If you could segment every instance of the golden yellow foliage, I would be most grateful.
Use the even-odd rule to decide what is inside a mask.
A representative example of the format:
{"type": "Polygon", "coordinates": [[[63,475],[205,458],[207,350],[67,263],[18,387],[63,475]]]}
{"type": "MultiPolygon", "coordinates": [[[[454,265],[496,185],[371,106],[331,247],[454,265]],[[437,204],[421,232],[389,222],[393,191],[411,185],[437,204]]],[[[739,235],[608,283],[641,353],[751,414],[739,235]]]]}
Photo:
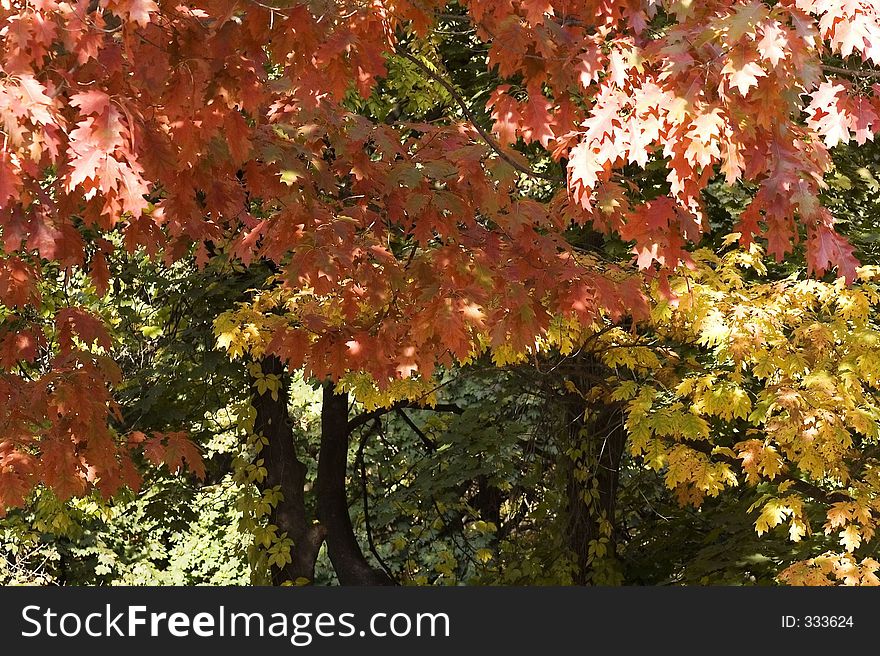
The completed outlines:
{"type": "Polygon", "coordinates": [[[671,281],[672,298],[655,287],[650,325],[634,334],[615,329],[598,341],[608,349],[601,357],[608,366],[627,369],[634,375],[609,379],[608,401],[625,402],[630,451],[662,474],[681,502],[696,505],[727,487],[762,484],[777,494],[764,495],[754,508],[758,535],[787,524],[789,538],[794,542],[814,533],[806,508],[825,507],[825,534],[835,534],[844,554],[831,554],[790,567],[779,578],[786,583],[876,584],[877,563],[869,559],[858,565],[852,554],[873,539],[880,509],[880,330],[874,321],[880,298],[876,267],[863,267],[856,285],[790,277],[781,281],[765,282],[762,250],[754,243],[746,250],[736,248],[720,256],[705,250],[695,253],[696,266],[671,281]]]}

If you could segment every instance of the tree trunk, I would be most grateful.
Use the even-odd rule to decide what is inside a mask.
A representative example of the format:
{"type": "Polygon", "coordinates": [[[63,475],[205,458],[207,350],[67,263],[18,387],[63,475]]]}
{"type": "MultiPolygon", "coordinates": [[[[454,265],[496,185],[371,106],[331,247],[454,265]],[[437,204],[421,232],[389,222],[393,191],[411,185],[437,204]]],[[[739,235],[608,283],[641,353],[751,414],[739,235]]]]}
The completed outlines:
{"type": "Polygon", "coordinates": [[[348,394],[337,394],[332,383],[326,382],[323,389],[323,401],[321,413],[321,441],[316,486],[318,519],[325,528],[329,556],[340,583],[344,585],[387,585],[392,583],[387,574],[369,565],[356,539],[349,514],[346,487],[349,444],[348,394]]]}
{"type": "Polygon", "coordinates": [[[486,475],[479,475],[476,479],[477,491],[469,503],[478,511],[480,518],[484,521],[493,523],[496,527],[496,531],[500,530],[501,524],[501,507],[504,501],[505,497],[504,493],[497,487],[490,484],[489,479],[486,475]]]}
{"type": "Polygon", "coordinates": [[[271,390],[261,394],[254,391],[252,403],[256,411],[254,431],[266,437],[268,441],[261,452],[268,474],[260,486],[263,491],[280,486],[283,497],[271,512],[270,522],[277,527],[279,536],[286,534],[293,542],[291,553],[292,562],[281,568],[273,566],[271,572],[273,584],[278,585],[303,579],[313,581],[316,559],[325,534],[324,527],[308,521],[305,506],[305,484],[307,469],[297,456],[291,422],[288,413],[289,396],[283,364],[277,357],[266,357],[259,361],[263,373],[277,375],[281,380],[276,399],[272,397],[271,390]]]}
{"type": "Polygon", "coordinates": [[[574,584],[583,585],[595,582],[596,546],[602,538],[607,538],[604,557],[613,557],[616,551],[615,538],[615,516],[620,467],[626,440],[626,434],[620,415],[620,408],[614,405],[594,410],[585,421],[583,400],[578,397],[569,399],[567,418],[569,446],[582,452],[578,455],[563,455],[562,467],[565,479],[567,507],[567,529],[568,545],[575,558],[574,584]],[[594,545],[594,553],[590,553],[590,544],[594,545]],[[607,526],[603,532],[603,522],[607,526]]]}

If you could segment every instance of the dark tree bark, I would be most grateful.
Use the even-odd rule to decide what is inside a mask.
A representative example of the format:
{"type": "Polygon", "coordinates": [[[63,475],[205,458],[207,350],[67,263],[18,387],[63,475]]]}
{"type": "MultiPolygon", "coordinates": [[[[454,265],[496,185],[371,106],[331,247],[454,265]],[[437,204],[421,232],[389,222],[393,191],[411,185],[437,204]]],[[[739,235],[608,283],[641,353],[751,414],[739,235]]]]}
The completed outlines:
{"type": "Polygon", "coordinates": [[[476,478],[477,491],[472,498],[470,503],[478,512],[482,520],[493,523],[500,531],[501,523],[501,507],[505,499],[504,493],[497,487],[490,484],[488,476],[481,475],[476,478]]]}
{"type": "Polygon", "coordinates": [[[260,362],[263,373],[278,375],[282,381],[275,400],[269,391],[263,394],[254,391],[252,403],[256,411],[254,431],[266,437],[269,443],[260,451],[268,474],[260,485],[261,491],[280,486],[284,498],[272,510],[269,521],[279,528],[279,535],[285,533],[294,542],[291,552],[292,562],[281,568],[272,566],[272,580],[275,585],[299,579],[314,580],[315,562],[325,535],[324,527],[309,521],[306,512],[304,488],[307,470],[305,464],[298,459],[288,409],[289,394],[283,364],[277,357],[265,357],[260,362]]]}
{"type": "Polygon", "coordinates": [[[621,463],[626,441],[626,433],[618,406],[612,405],[594,408],[585,422],[584,415],[584,401],[579,397],[570,397],[568,406],[567,418],[569,445],[582,448],[583,454],[575,459],[563,454],[562,468],[565,479],[567,506],[566,510],[568,546],[575,558],[574,584],[587,585],[592,581],[592,566],[589,548],[591,542],[603,536],[600,527],[600,521],[603,517],[612,524],[612,529],[607,546],[609,555],[615,554],[615,515],[621,463]],[[598,484],[598,498],[590,505],[584,499],[585,492],[593,489],[595,480],[598,484]]]}
{"type": "Polygon", "coordinates": [[[326,531],[328,554],[341,585],[388,585],[393,583],[386,573],[371,566],[366,559],[355,536],[349,514],[346,490],[350,430],[348,415],[348,394],[336,394],[333,383],[324,383],[321,416],[321,441],[316,486],[318,519],[326,531]]]}

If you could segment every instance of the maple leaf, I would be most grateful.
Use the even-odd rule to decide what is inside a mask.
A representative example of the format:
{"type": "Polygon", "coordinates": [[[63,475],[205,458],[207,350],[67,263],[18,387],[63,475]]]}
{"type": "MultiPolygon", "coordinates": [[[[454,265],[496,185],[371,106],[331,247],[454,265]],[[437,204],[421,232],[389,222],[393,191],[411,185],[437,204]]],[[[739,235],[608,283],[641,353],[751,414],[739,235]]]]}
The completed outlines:
{"type": "Polygon", "coordinates": [[[87,179],[94,178],[99,168],[107,157],[106,153],[94,146],[79,148],[75,155],[70,161],[71,170],[67,177],[66,189],[70,192],[74,191],[76,187],[86,181],[87,179]]]}
{"type": "Polygon", "coordinates": [[[722,162],[720,168],[721,172],[725,175],[725,179],[728,185],[733,185],[741,176],[744,170],[745,162],[739,144],[729,139],[722,145],[722,162]]]}
{"type": "Polygon", "coordinates": [[[840,544],[849,552],[855,551],[862,544],[862,537],[858,527],[854,524],[850,524],[840,532],[840,544]]]}
{"type": "Polygon", "coordinates": [[[58,246],[62,236],[61,231],[54,227],[44,212],[34,211],[32,217],[30,224],[30,234],[26,243],[26,248],[37,251],[41,257],[50,260],[55,259],[58,252],[58,246]]]}
{"type": "Polygon", "coordinates": [[[525,105],[521,119],[521,130],[523,137],[527,142],[534,141],[538,142],[546,148],[549,142],[555,137],[551,127],[553,120],[549,110],[553,106],[542,93],[530,90],[529,98],[525,105]]]}
{"type": "Polygon", "coordinates": [[[607,137],[612,137],[621,125],[620,111],[621,107],[621,99],[616,92],[606,89],[602,97],[593,108],[588,117],[582,124],[586,129],[584,136],[584,140],[591,143],[605,141],[607,137]]]}
{"type": "Polygon", "coordinates": [[[258,222],[251,230],[242,233],[232,244],[232,252],[236,258],[237,256],[245,266],[249,266],[257,252],[257,245],[269,222],[265,220],[258,222]]]}
{"type": "Polygon", "coordinates": [[[724,118],[719,108],[713,108],[711,111],[702,113],[695,117],[687,134],[698,139],[704,144],[709,144],[720,135],[722,126],[724,125],[724,118]]]}
{"type": "MultiPolygon", "coordinates": [[[[322,364],[322,368],[314,370],[321,375],[330,375],[335,379],[339,379],[350,369],[349,344],[344,341],[327,338],[322,338],[324,344],[320,344],[320,352],[326,353],[326,359],[322,364]]],[[[311,363],[313,367],[318,363],[311,363]]]]}
{"type": "Polygon", "coordinates": [[[585,89],[589,87],[600,79],[600,75],[603,68],[602,64],[604,56],[600,47],[594,43],[589,43],[585,45],[586,51],[579,56],[575,65],[580,83],[585,89]]]}
{"type": "Polygon", "coordinates": [[[133,435],[137,438],[136,444],[142,444],[143,453],[147,460],[154,465],[158,466],[164,463],[165,453],[164,436],[160,433],[153,433],[151,437],[147,438],[142,437],[143,433],[137,432],[133,435]]]}
{"type": "Polygon", "coordinates": [[[62,501],[71,497],[82,495],[88,486],[81,470],[81,464],[78,458],[71,440],[63,437],[46,440],[41,443],[41,452],[39,461],[41,478],[62,501]]]}
{"type": "Polygon", "coordinates": [[[0,452],[0,464],[4,465],[0,471],[0,517],[4,516],[7,508],[22,506],[26,497],[32,491],[35,469],[34,460],[19,452],[7,453],[0,452]]]}
{"type": "Polygon", "coordinates": [[[189,438],[185,432],[173,432],[165,434],[165,445],[164,462],[173,473],[182,470],[185,461],[187,467],[198,479],[203,480],[205,476],[205,469],[201,454],[197,446],[189,438]]]}
{"type": "Polygon", "coordinates": [[[579,187],[583,190],[589,190],[593,188],[598,181],[598,173],[604,169],[598,162],[592,149],[587,143],[582,141],[573,148],[569,154],[568,170],[570,185],[579,187]]]}
{"type": "Polygon", "coordinates": [[[228,146],[232,159],[236,166],[242,166],[247,160],[251,151],[251,144],[248,126],[243,116],[238,112],[231,112],[226,115],[224,123],[224,139],[228,146]]]}
{"type": "Polygon", "coordinates": [[[542,24],[545,19],[545,15],[554,15],[554,11],[552,3],[548,0],[522,0],[521,7],[527,20],[533,27],[542,24]]]}
{"type": "Polygon", "coordinates": [[[16,76],[22,94],[21,98],[30,115],[30,119],[35,123],[47,125],[53,123],[53,117],[49,110],[53,105],[52,99],[47,94],[47,88],[30,73],[21,73],[16,76]]]}
{"type": "Polygon", "coordinates": [[[70,97],[70,104],[78,108],[83,115],[88,115],[99,116],[109,109],[111,100],[108,94],[100,90],[90,90],[83,92],[78,92],[70,97]]]}
{"type": "Polygon", "coordinates": [[[628,139],[628,157],[630,162],[638,164],[643,167],[647,164],[651,153],[651,147],[659,135],[659,125],[657,124],[647,126],[642,122],[638,120],[635,116],[631,116],[626,126],[628,139]]]}
{"type": "Polygon", "coordinates": [[[124,147],[124,140],[126,129],[122,119],[122,115],[115,105],[108,105],[108,109],[101,114],[85,117],[70,134],[71,140],[71,149],[75,152],[79,152],[81,148],[96,148],[108,154],[112,154],[117,148],[124,147]]]}
{"type": "Polygon", "coordinates": [[[861,12],[850,13],[846,20],[834,22],[830,34],[830,41],[839,53],[845,57],[849,57],[855,51],[864,52],[868,43],[872,43],[872,37],[876,37],[876,24],[871,26],[870,18],[861,12]]]}
{"type": "Polygon", "coordinates": [[[847,283],[855,282],[857,275],[856,269],[859,263],[854,254],[854,248],[844,237],[839,234],[826,221],[811,230],[807,243],[807,261],[810,271],[818,275],[823,275],[826,271],[836,268],[839,275],[843,277],[847,283]]]}
{"type": "Polygon", "coordinates": [[[834,529],[845,527],[852,519],[852,509],[850,504],[846,502],[838,502],[831,505],[827,511],[827,521],[825,525],[826,534],[830,534],[834,529]]]}
{"type": "Polygon", "coordinates": [[[791,508],[786,505],[779,499],[772,499],[765,504],[760,515],[755,524],[758,535],[761,535],[784,521],[792,512],[791,508]]]}
{"type": "Polygon", "coordinates": [[[857,97],[852,100],[849,112],[850,120],[849,128],[853,132],[857,144],[862,145],[869,140],[873,140],[874,134],[880,126],[880,120],[874,106],[867,98],[861,97],[857,97]]]}
{"type": "Polygon", "coordinates": [[[58,337],[62,350],[66,351],[74,348],[73,334],[75,334],[88,346],[95,344],[109,352],[111,348],[111,339],[102,321],[84,309],[75,307],[61,309],[55,316],[55,322],[58,333],[58,337]]]}
{"type": "Polygon", "coordinates": [[[519,105],[515,98],[506,93],[510,85],[502,85],[493,92],[487,104],[487,109],[492,107],[491,116],[493,123],[492,131],[499,139],[502,144],[511,144],[516,142],[518,133],[522,127],[519,105]]]}
{"type": "Polygon", "coordinates": [[[148,461],[157,466],[166,465],[171,473],[179,473],[185,466],[201,480],[205,479],[205,471],[204,463],[199,449],[184,432],[171,432],[167,433],[155,432],[149,437],[144,436],[143,433],[135,432],[133,436],[133,445],[141,446],[144,454],[148,461]]]}
{"type": "Polygon", "coordinates": [[[295,369],[300,367],[304,364],[310,341],[308,334],[303,331],[293,330],[283,327],[275,332],[267,347],[267,351],[277,355],[286,362],[291,369],[295,369]]]}
{"type": "Polygon", "coordinates": [[[743,3],[736,6],[733,14],[723,20],[723,24],[727,29],[727,35],[730,42],[735,42],[740,40],[745,34],[753,32],[756,26],[768,13],[767,9],[762,3],[753,1],[743,3]]]}
{"type": "Polygon", "coordinates": [[[758,85],[758,77],[766,77],[767,73],[758,63],[751,61],[746,62],[740,61],[736,61],[736,58],[730,57],[721,72],[726,78],[730,87],[734,87],[738,89],[739,93],[742,97],[746,97],[750,89],[758,85]]]}
{"type": "Polygon", "coordinates": [[[93,255],[91,260],[89,274],[93,282],[96,291],[99,296],[104,296],[109,289],[110,272],[107,263],[106,257],[103,251],[99,250],[93,255]]]}
{"type": "Polygon", "coordinates": [[[21,182],[19,175],[17,175],[7,152],[4,150],[0,152],[0,210],[6,207],[9,200],[17,197],[21,182]]]}
{"type": "Polygon", "coordinates": [[[11,308],[22,307],[39,302],[40,296],[36,286],[36,271],[17,257],[0,260],[0,303],[11,308]]]}
{"type": "Polygon", "coordinates": [[[719,159],[721,155],[719,140],[725,121],[720,109],[715,108],[708,112],[702,113],[694,118],[686,135],[691,138],[684,155],[689,162],[705,167],[709,166],[719,159]]]}
{"type": "Polygon", "coordinates": [[[608,60],[607,73],[608,71],[608,79],[611,80],[618,89],[624,88],[629,77],[628,73],[636,63],[637,60],[634,51],[631,47],[631,43],[624,39],[620,39],[614,44],[618,47],[612,47],[608,60]]]}
{"type": "Polygon", "coordinates": [[[757,44],[757,49],[761,57],[766,60],[774,67],[778,66],[780,61],[787,57],[788,45],[788,36],[777,21],[772,21],[762,25],[761,29],[762,37],[757,44]]]}
{"type": "Polygon", "coordinates": [[[811,95],[811,101],[806,110],[808,116],[807,123],[822,135],[824,142],[829,148],[836,146],[839,142],[847,143],[850,137],[849,126],[850,121],[846,109],[846,90],[844,85],[825,81],[811,95]]]}
{"type": "MultiPolygon", "coordinates": [[[[120,201],[122,210],[134,216],[138,215],[147,208],[149,204],[146,198],[149,194],[150,190],[149,186],[141,175],[142,171],[136,163],[130,161],[126,164],[119,164],[113,167],[116,172],[117,179],[116,192],[116,199],[120,201]]],[[[108,158],[104,163],[117,162],[108,158]]],[[[102,186],[104,181],[102,177],[102,186]]]]}
{"type": "Polygon", "coordinates": [[[139,25],[145,27],[150,23],[152,14],[158,11],[158,5],[152,0],[102,0],[101,5],[118,15],[126,18],[130,21],[139,25]]]}
{"type": "Polygon", "coordinates": [[[23,331],[25,332],[7,333],[0,341],[0,366],[6,369],[10,369],[18,364],[20,361],[31,362],[36,359],[38,346],[45,343],[41,335],[33,331],[23,331]]]}

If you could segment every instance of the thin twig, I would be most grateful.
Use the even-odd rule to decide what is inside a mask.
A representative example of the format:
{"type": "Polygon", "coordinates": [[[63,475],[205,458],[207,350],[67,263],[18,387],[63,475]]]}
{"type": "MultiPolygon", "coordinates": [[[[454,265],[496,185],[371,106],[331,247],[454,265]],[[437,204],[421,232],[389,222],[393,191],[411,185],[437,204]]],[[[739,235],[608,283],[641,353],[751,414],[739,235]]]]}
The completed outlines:
{"type": "Polygon", "coordinates": [[[348,428],[349,432],[353,431],[364,424],[399,408],[408,408],[439,412],[450,412],[456,414],[462,414],[463,410],[460,406],[450,403],[441,403],[431,406],[423,405],[409,400],[406,400],[395,403],[388,407],[379,408],[372,411],[363,413],[353,418],[349,421],[348,428]]]}
{"type": "Polygon", "coordinates": [[[410,428],[421,440],[429,452],[433,453],[437,448],[436,443],[427,436],[409,417],[402,408],[397,408],[396,412],[410,428]]]}

